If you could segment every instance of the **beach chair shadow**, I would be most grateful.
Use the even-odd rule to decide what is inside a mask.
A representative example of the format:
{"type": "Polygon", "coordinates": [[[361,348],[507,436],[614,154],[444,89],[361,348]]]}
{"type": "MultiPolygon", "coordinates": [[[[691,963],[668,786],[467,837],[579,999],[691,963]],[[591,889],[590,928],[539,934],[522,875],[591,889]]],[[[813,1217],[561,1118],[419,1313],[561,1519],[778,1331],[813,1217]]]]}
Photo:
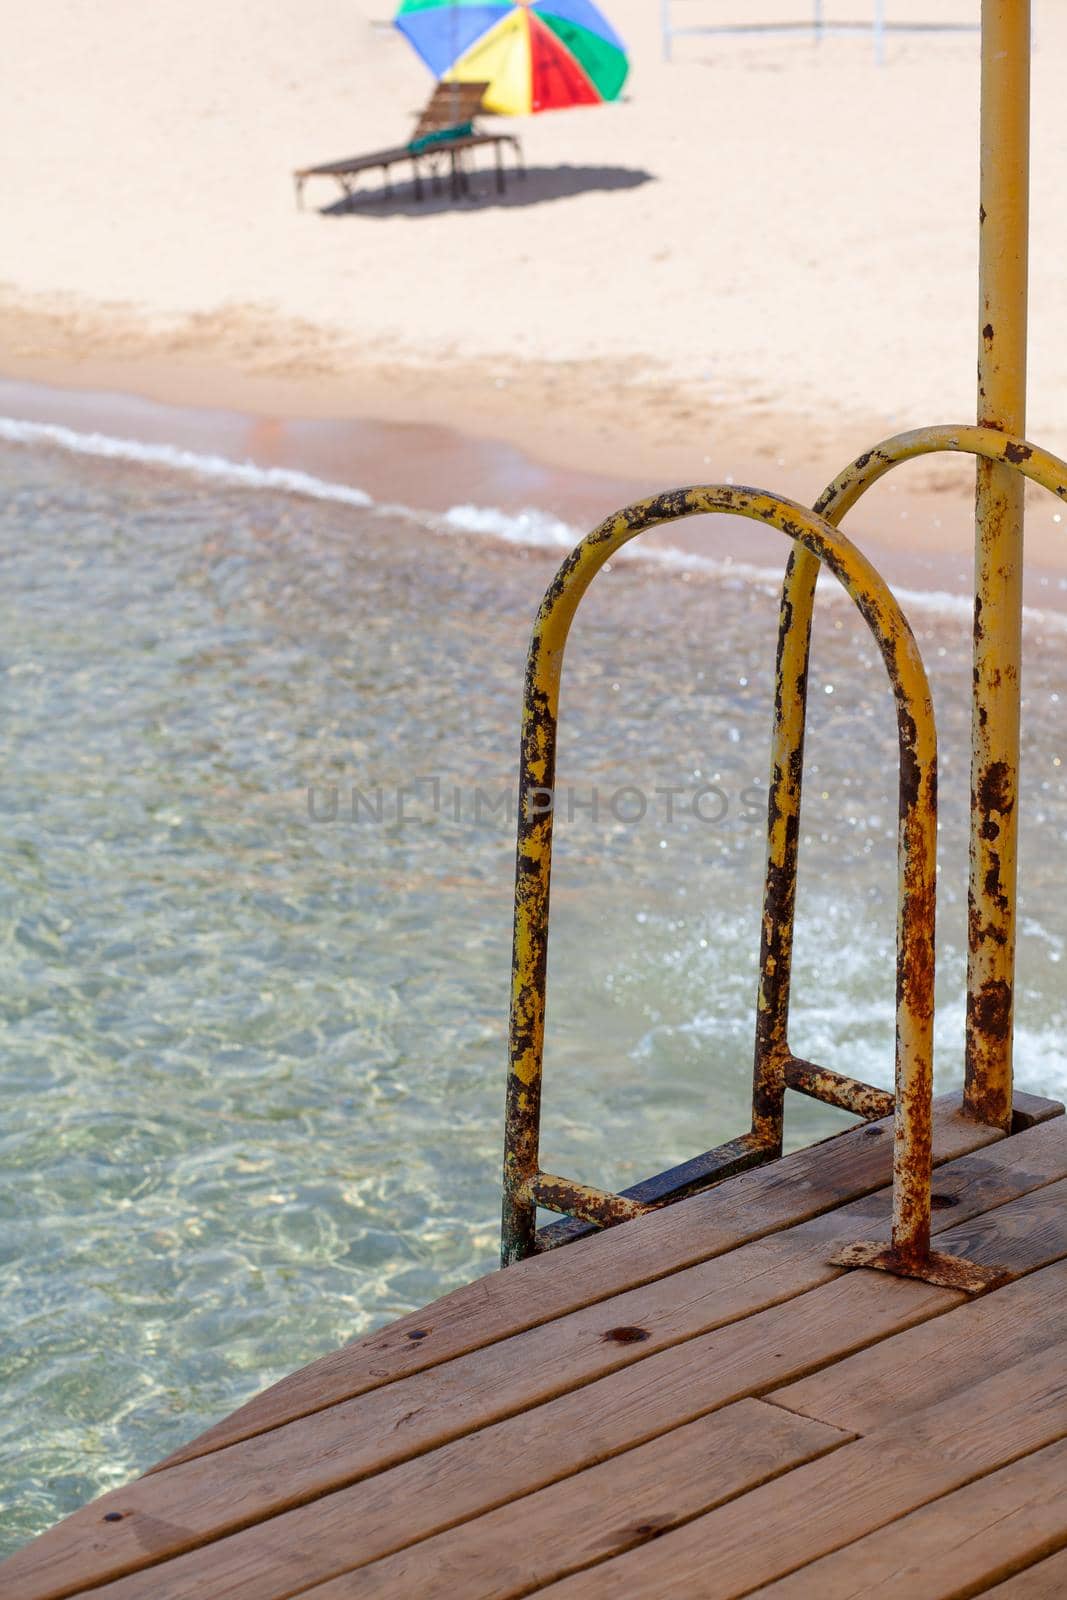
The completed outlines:
{"type": "Polygon", "coordinates": [[[406,144],[352,157],[296,169],[293,174],[298,206],[302,206],[304,189],[308,179],[322,177],[335,181],[343,191],[343,205],[354,198],[364,174],[381,172],[383,194],[393,193],[392,173],[395,166],[411,166],[411,191],[419,201],[424,197],[428,177],[432,194],[439,191],[442,172],[447,175],[449,197],[457,200],[469,192],[468,162],[476,149],[492,147],[495,160],[495,180],[498,193],[505,193],[504,148],[510,148],[516,172],[524,174],[521,146],[515,135],[481,130],[474,123],[489,83],[439,82],[417,119],[412,137],[406,144]]]}
{"type": "MultiPolygon", "coordinates": [[[[464,209],[475,210],[523,207],[546,203],[593,191],[626,191],[657,180],[654,174],[643,169],[614,166],[579,166],[527,167],[523,181],[503,191],[497,188],[492,169],[465,170],[466,184],[461,198],[464,209]]],[[[409,217],[430,216],[455,207],[455,201],[441,176],[436,192],[425,176],[421,193],[410,183],[357,192],[321,209],[321,215],[333,217],[357,216],[381,220],[402,216],[409,217]]]]}

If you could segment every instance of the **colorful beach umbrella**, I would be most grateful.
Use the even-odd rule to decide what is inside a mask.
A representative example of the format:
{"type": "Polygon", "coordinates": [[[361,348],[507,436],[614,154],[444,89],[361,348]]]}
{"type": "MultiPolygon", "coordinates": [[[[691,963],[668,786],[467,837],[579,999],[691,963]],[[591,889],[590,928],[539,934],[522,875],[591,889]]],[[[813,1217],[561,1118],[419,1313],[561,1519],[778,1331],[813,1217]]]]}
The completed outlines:
{"type": "Polygon", "coordinates": [[[403,0],[394,21],[439,80],[489,83],[483,102],[485,110],[510,116],[612,100],[619,95],[628,73],[628,61],[622,40],[590,0],[500,0],[403,0]]]}

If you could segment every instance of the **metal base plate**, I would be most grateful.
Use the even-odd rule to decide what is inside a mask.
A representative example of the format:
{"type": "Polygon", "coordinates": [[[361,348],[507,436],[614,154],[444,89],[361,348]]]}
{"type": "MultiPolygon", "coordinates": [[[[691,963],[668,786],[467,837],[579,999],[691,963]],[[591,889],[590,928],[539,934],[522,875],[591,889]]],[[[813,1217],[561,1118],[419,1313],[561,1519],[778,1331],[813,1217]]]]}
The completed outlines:
{"type": "Polygon", "coordinates": [[[881,1270],[895,1275],[917,1279],[937,1286],[973,1294],[979,1294],[998,1287],[1010,1280],[1011,1274],[999,1268],[985,1266],[954,1255],[931,1251],[924,1259],[913,1262],[902,1259],[885,1240],[856,1242],[844,1247],[831,1258],[832,1264],[847,1267],[861,1267],[881,1270]]]}

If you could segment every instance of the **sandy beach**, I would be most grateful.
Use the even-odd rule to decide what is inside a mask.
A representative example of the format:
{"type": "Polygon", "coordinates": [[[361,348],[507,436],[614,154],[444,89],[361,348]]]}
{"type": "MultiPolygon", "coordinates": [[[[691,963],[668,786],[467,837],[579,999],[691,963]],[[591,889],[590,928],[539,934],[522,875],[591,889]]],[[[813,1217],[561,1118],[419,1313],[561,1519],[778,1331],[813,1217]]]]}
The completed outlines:
{"type": "MultiPolygon", "coordinates": [[[[847,460],[883,435],[929,422],[969,419],[974,413],[978,46],[975,34],[898,36],[879,69],[868,38],[683,38],[663,63],[656,7],[617,0],[607,9],[632,50],[633,70],[622,102],[506,122],[522,138],[530,176],[498,201],[486,172],[469,202],[368,199],[346,215],[324,214],[337,192],[321,183],[297,210],[290,173],[295,166],[398,142],[432,86],[427,70],[370,0],[306,8],[231,0],[201,18],[163,0],[147,25],[113,0],[91,10],[52,0],[21,18],[0,108],[0,176],[9,240],[0,288],[0,373],[10,379],[244,413],[253,420],[260,459],[293,444],[301,419],[457,427],[469,441],[502,441],[545,467],[570,471],[553,507],[588,519],[588,476],[641,488],[728,477],[772,486],[808,502],[847,460]]],[[[1067,453],[1067,283],[1061,270],[1067,232],[1060,197],[1067,133],[1061,109],[1067,14],[1049,0],[1036,5],[1030,437],[1067,453]]],[[[873,549],[955,558],[970,548],[970,471],[963,463],[913,466],[864,508],[873,549]]],[[[1053,508],[1035,500],[1029,552],[1039,567],[1065,563],[1053,508]]],[[[895,0],[890,20],[974,21],[965,0],[895,0]]],[[[429,504],[433,475],[400,448],[376,476],[397,495],[415,478],[429,504]]],[[[680,22],[731,20],[738,10],[717,0],[675,0],[680,22]]],[[[803,0],[779,0],[759,17],[803,18],[803,0]]],[[[335,466],[344,468],[344,433],[334,435],[335,466]]]]}

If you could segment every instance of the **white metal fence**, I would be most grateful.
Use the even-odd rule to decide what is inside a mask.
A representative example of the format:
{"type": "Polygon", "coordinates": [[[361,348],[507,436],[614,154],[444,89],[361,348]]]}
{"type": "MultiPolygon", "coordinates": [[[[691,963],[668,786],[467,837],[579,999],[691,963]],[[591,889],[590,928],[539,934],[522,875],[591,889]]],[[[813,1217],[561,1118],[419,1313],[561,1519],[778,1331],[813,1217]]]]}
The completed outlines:
{"type": "Polygon", "coordinates": [[[663,60],[670,62],[673,57],[673,41],[679,37],[716,35],[720,36],[789,34],[809,37],[816,43],[829,36],[870,32],[876,63],[885,65],[887,37],[892,34],[979,33],[978,22],[950,21],[894,20],[887,16],[887,0],[872,0],[871,20],[840,20],[827,18],[825,0],[811,0],[811,18],[789,21],[758,21],[675,26],[674,12],[677,5],[693,6],[697,0],[660,0],[663,60]]]}

